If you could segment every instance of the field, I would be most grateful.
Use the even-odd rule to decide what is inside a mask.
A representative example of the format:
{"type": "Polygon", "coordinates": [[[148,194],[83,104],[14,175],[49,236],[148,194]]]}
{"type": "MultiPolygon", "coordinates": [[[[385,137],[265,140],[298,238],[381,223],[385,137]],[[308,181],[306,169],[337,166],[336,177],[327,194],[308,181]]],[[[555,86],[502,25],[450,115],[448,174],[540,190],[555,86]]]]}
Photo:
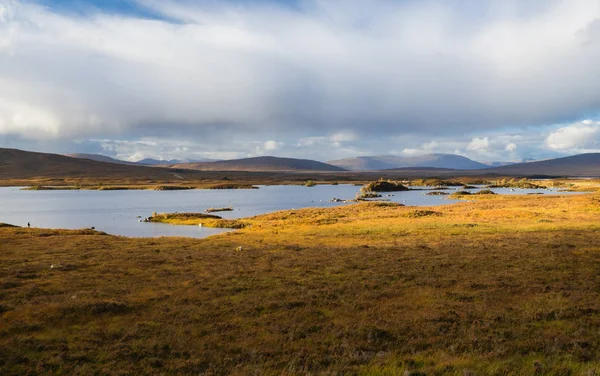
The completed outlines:
{"type": "Polygon", "coordinates": [[[363,375],[530,375],[599,375],[600,369],[600,193],[571,196],[469,196],[466,202],[442,207],[418,208],[386,203],[361,203],[337,208],[285,211],[244,219],[244,229],[205,239],[135,239],[111,236],[89,230],[73,231],[0,227],[0,375],[42,374],[107,375],[153,374],[234,375],[358,374],[363,375]]]}

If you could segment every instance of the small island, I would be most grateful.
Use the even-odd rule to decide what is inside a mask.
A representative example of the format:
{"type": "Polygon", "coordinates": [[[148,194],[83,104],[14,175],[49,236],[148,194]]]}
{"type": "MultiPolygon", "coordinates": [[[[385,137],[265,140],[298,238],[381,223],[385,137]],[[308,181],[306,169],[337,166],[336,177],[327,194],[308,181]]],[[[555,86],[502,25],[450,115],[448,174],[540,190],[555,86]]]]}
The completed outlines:
{"type": "Polygon", "coordinates": [[[246,227],[248,223],[238,220],[223,219],[222,217],[210,214],[200,213],[153,213],[151,217],[147,218],[144,222],[165,223],[176,225],[191,225],[214,228],[221,228],[240,229],[246,227]]]}

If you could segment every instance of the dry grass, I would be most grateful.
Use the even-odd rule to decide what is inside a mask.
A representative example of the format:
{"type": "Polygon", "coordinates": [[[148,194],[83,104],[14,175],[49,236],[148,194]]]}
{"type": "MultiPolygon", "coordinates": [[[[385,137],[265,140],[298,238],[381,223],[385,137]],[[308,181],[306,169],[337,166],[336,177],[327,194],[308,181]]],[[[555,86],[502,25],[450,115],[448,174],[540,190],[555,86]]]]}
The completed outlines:
{"type": "Polygon", "coordinates": [[[279,212],[244,220],[252,225],[239,231],[205,239],[133,239],[104,235],[91,231],[58,231],[0,227],[0,374],[5,375],[37,374],[110,375],[151,374],[281,375],[306,374],[394,374],[506,375],[535,374],[590,375],[600,371],[600,252],[600,195],[580,196],[478,196],[475,201],[434,208],[412,208],[390,203],[366,203],[329,209],[310,209],[279,212]]]}
{"type": "Polygon", "coordinates": [[[247,223],[240,220],[235,220],[223,219],[219,216],[201,213],[163,213],[154,215],[147,220],[150,222],[166,223],[176,225],[194,225],[196,226],[201,225],[205,227],[239,229],[246,227],[247,223]]]}

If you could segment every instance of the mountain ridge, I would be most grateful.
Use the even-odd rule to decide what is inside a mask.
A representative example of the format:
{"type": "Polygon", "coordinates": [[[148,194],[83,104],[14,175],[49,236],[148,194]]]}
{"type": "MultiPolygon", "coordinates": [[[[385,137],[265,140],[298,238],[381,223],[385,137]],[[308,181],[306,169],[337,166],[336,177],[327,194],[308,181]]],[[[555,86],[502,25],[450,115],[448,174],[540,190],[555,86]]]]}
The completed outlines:
{"type": "Polygon", "coordinates": [[[325,163],[313,160],[267,156],[255,157],[222,161],[178,164],[172,165],[169,167],[178,168],[182,168],[195,170],[212,171],[345,171],[345,169],[325,163]]]}
{"type": "Polygon", "coordinates": [[[87,159],[95,161],[109,163],[134,166],[139,166],[140,164],[136,162],[132,162],[121,160],[107,156],[99,154],[79,153],[73,153],[69,154],[65,154],[65,156],[73,158],[83,159],[87,159]]]}
{"type": "Polygon", "coordinates": [[[550,159],[539,161],[520,163],[486,169],[478,170],[483,173],[489,173],[512,175],[537,175],[560,176],[585,177],[590,176],[600,176],[600,153],[584,153],[571,156],[550,159]]]}
{"type": "Polygon", "coordinates": [[[391,155],[365,156],[329,161],[326,163],[353,171],[366,171],[385,170],[401,168],[406,168],[427,167],[463,170],[472,170],[489,168],[489,166],[455,154],[432,153],[414,156],[395,156],[391,155]]]}

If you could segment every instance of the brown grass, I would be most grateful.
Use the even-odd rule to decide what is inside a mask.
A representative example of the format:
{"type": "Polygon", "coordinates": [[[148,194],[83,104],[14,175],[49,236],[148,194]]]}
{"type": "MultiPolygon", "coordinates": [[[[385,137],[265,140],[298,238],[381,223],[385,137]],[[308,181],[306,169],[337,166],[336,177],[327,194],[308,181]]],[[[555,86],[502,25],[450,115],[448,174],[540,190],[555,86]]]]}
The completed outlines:
{"type": "Polygon", "coordinates": [[[250,228],[205,239],[133,239],[104,235],[91,231],[61,231],[0,227],[0,373],[4,375],[36,374],[113,375],[142,374],[288,375],[297,374],[385,374],[516,375],[537,374],[590,375],[600,371],[600,244],[600,195],[579,196],[478,196],[476,201],[432,208],[412,208],[390,203],[366,203],[335,208],[286,211],[246,219],[250,228]]]}

